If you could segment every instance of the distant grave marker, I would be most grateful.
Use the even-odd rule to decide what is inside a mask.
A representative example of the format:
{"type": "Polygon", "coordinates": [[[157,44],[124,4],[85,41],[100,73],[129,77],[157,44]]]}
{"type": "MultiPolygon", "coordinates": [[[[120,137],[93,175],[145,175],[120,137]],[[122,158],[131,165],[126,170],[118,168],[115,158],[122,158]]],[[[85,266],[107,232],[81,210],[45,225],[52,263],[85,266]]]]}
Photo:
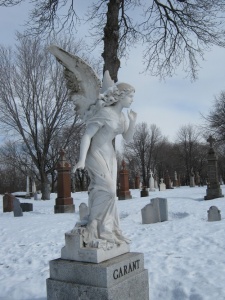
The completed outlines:
{"type": "Polygon", "coordinates": [[[208,211],[208,221],[220,221],[221,219],[221,214],[219,209],[215,206],[211,206],[208,211]]]}

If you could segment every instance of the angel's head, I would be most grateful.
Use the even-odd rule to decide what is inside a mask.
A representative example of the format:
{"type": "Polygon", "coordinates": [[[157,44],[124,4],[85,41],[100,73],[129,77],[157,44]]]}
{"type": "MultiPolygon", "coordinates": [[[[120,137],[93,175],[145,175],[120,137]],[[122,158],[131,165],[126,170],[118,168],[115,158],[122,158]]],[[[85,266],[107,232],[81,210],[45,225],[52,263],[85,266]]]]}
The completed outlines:
{"type": "Polygon", "coordinates": [[[134,87],[126,83],[118,83],[107,89],[104,93],[100,95],[100,99],[104,102],[103,106],[108,106],[115,105],[117,102],[122,101],[124,102],[124,106],[125,108],[128,104],[129,103],[125,104],[125,102],[130,102],[129,105],[129,107],[131,103],[133,100],[133,95],[135,91],[134,87]],[[129,98],[130,100],[127,99],[129,98]]]}

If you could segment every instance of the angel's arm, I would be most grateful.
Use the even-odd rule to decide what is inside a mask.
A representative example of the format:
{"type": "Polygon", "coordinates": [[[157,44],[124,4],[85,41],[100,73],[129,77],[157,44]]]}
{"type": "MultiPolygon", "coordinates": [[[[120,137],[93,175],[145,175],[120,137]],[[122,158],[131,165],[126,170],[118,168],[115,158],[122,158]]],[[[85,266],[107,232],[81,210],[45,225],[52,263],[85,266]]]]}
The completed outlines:
{"type": "Polygon", "coordinates": [[[125,124],[125,129],[123,134],[122,135],[126,142],[130,142],[131,141],[133,137],[134,131],[137,115],[134,111],[130,110],[129,112],[128,110],[129,125],[129,127],[126,121],[125,124]]]}
{"type": "Polygon", "coordinates": [[[84,169],[85,165],[85,162],[88,150],[89,149],[92,137],[96,134],[100,127],[96,124],[90,124],[92,125],[88,125],[84,134],[81,140],[80,151],[79,161],[78,162],[73,169],[73,172],[77,171],[75,170],[78,169],[84,169]]]}

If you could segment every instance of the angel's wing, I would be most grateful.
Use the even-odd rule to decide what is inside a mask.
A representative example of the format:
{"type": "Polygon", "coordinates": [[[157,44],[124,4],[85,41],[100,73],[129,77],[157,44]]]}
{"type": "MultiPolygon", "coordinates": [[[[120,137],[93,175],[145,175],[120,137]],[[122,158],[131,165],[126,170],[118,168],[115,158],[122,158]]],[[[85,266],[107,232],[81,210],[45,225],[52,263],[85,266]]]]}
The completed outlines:
{"type": "Polygon", "coordinates": [[[100,80],[92,68],[85,62],[79,57],[71,54],[60,48],[54,45],[49,46],[49,50],[65,68],[65,77],[67,82],[67,86],[70,92],[70,95],[76,106],[76,110],[78,114],[82,118],[84,114],[88,109],[91,105],[95,103],[99,96],[100,89],[101,85],[101,81],[100,80]]]}

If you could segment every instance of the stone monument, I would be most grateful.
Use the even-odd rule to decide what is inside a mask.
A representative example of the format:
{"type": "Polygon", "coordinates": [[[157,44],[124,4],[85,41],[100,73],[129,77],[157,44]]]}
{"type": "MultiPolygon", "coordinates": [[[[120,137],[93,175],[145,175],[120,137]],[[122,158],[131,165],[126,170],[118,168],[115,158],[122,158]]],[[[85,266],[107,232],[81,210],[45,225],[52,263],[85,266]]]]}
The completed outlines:
{"type": "Polygon", "coordinates": [[[222,195],[222,191],[220,187],[220,184],[218,178],[217,156],[214,150],[213,146],[213,142],[215,142],[215,139],[210,135],[207,141],[210,145],[210,147],[208,151],[208,182],[207,186],[206,195],[204,198],[205,200],[209,200],[217,198],[224,197],[224,195],[222,195]]]}
{"type": "Polygon", "coordinates": [[[119,200],[123,200],[130,199],[132,198],[131,194],[129,190],[129,174],[127,169],[126,168],[126,164],[124,160],[122,162],[122,168],[119,173],[120,182],[119,186],[118,197],[119,200]]]}
{"type": "Polygon", "coordinates": [[[101,82],[91,67],[78,57],[70,54],[55,46],[51,46],[49,50],[65,68],[65,76],[67,80],[71,98],[76,106],[77,113],[82,121],[86,123],[86,130],[81,141],[79,160],[73,170],[86,168],[90,178],[88,206],[90,211],[87,220],[81,224],[77,223],[73,229],[65,233],[65,245],[61,251],[61,258],[50,261],[50,277],[47,281],[47,300],[69,300],[74,299],[97,300],[123,300],[127,299],[134,300],[140,299],[149,300],[148,272],[144,268],[143,253],[131,253],[129,246],[130,241],[121,233],[117,208],[116,186],[117,168],[116,154],[112,141],[120,133],[126,141],[130,141],[133,137],[136,115],[132,110],[128,111],[129,123],[122,111],[123,108],[129,108],[133,100],[134,88],[126,83],[114,83],[106,70],[100,91],[101,82]]]}
{"type": "Polygon", "coordinates": [[[56,203],[54,207],[54,212],[57,213],[74,213],[75,211],[75,207],[73,203],[73,199],[71,196],[71,168],[70,164],[66,161],[65,155],[65,151],[62,149],[60,152],[60,158],[59,162],[57,166],[58,175],[57,184],[57,194],[56,203]]]}

